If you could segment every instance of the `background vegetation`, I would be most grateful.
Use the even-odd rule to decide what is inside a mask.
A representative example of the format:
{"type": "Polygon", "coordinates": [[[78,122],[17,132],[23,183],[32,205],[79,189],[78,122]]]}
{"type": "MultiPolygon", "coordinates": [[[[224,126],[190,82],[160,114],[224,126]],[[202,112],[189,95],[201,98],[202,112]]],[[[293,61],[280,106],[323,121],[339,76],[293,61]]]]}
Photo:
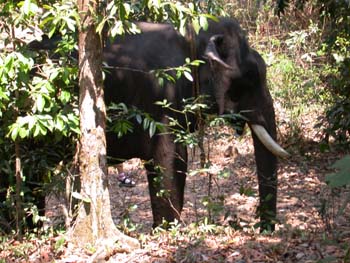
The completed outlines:
{"type": "MultiPolygon", "coordinates": [[[[0,232],[8,237],[19,237],[30,229],[40,233],[48,233],[43,227],[43,204],[39,202],[47,193],[64,191],[67,178],[74,178],[73,166],[76,140],[79,133],[79,123],[77,115],[77,64],[72,55],[75,51],[77,13],[73,1],[26,1],[1,1],[0,24],[0,232]],[[54,38],[58,31],[63,37],[57,52],[58,56],[50,57],[45,51],[40,54],[29,49],[27,43],[38,37],[42,32],[54,38]]],[[[183,12],[206,12],[217,15],[226,15],[236,17],[247,32],[251,45],[262,53],[268,66],[268,79],[278,113],[281,140],[292,152],[307,156],[309,152],[301,145],[309,139],[304,136],[303,118],[309,115],[317,119],[317,124],[313,127],[319,139],[319,152],[339,152],[339,159],[348,153],[350,138],[350,9],[348,1],[317,0],[301,1],[261,1],[257,0],[237,1],[216,0],[212,1],[183,1],[189,8],[183,12]]],[[[164,20],[164,8],[172,8],[171,5],[161,7],[159,1],[146,1],[142,4],[137,1],[115,1],[107,6],[107,15],[98,19],[112,24],[111,35],[122,34],[124,29],[134,30],[128,20],[164,20]]],[[[335,193],[339,187],[349,187],[349,164],[345,161],[334,166],[340,170],[326,178],[335,193]]],[[[168,17],[181,31],[183,27],[183,15],[168,17]]],[[[330,202],[325,202],[323,214],[332,209],[330,202]]],[[[347,195],[343,199],[345,208],[350,199],[347,195]]]]}

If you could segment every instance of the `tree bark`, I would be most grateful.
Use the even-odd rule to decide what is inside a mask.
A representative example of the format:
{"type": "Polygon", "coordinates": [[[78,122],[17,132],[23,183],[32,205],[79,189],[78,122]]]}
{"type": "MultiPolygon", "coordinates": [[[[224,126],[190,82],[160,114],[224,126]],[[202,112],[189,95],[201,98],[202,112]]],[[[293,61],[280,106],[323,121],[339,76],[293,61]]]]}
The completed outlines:
{"type": "Polygon", "coordinates": [[[81,135],[80,140],[79,165],[81,185],[81,195],[82,199],[78,209],[78,215],[75,224],[71,230],[70,235],[71,241],[79,246],[91,245],[95,247],[104,246],[107,244],[114,244],[117,240],[120,246],[126,250],[134,249],[139,246],[137,241],[125,235],[118,231],[113,222],[111,214],[108,186],[108,180],[106,156],[106,141],[105,134],[106,112],[103,93],[102,64],[102,46],[100,36],[96,33],[95,26],[94,16],[91,12],[97,13],[98,9],[98,1],[90,0],[78,0],[78,8],[80,16],[79,43],[79,79],[80,95],[79,102],[81,135]]]}

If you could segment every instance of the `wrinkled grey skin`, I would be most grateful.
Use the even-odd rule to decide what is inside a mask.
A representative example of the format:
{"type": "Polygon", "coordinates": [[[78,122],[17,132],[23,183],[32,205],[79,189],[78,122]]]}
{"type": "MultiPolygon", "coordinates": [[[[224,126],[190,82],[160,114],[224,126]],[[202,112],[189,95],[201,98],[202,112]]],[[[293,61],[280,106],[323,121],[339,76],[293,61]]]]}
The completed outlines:
{"type": "MultiPolygon", "coordinates": [[[[151,114],[157,121],[168,122],[167,116],[182,118],[175,113],[157,106],[154,102],[166,99],[180,110],[182,106],[181,99],[192,97],[193,93],[192,83],[182,77],[176,84],[167,82],[164,86],[160,87],[156,78],[147,72],[153,69],[159,69],[179,66],[184,64],[185,58],[191,57],[189,39],[183,37],[169,25],[163,24],[138,23],[142,33],[118,38],[115,42],[107,44],[104,53],[104,60],[109,66],[106,74],[105,87],[105,96],[107,105],[112,102],[116,103],[121,102],[131,105],[151,114]]],[[[219,113],[244,111],[244,115],[248,120],[248,125],[257,124],[263,125],[272,138],[276,139],[276,130],[274,109],[271,97],[266,85],[266,67],[262,58],[255,50],[251,49],[238,23],[232,19],[221,19],[219,23],[211,21],[207,31],[202,30],[196,38],[196,47],[197,59],[207,61],[198,68],[201,94],[211,95],[216,104],[215,110],[219,113]],[[212,59],[213,51],[220,60],[212,59]]],[[[113,133],[107,133],[107,155],[123,159],[135,157],[153,161],[147,164],[149,188],[151,198],[154,226],[161,224],[162,220],[172,221],[180,216],[184,200],[184,191],[187,167],[187,154],[186,147],[173,142],[173,136],[169,134],[163,135],[157,134],[151,138],[141,127],[135,127],[135,133],[124,136],[120,141],[113,133]],[[164,196],[158,196],[157,193],[162,189],[167,191],[164,196]],[[161,182],[156,183],[154,179],[161,174],[161,182]]],[[[259,184],[260,203],[258,211],[262,229],[274,229],[274,221],[276,214],[277,176],[277,159],[257,138],[252,131],[259,184]]]]}

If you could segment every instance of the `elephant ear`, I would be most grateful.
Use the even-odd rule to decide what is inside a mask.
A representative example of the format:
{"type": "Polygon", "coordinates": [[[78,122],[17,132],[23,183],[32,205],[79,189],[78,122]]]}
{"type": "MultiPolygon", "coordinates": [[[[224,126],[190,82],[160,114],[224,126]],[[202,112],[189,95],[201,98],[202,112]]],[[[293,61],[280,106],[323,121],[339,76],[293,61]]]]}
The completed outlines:
{"type": "Polygon", "coordinates": [[[264,60],[261,56],[256,50],[252,49],[251,48],[248,56],[247,56],[245,65],[246,69],[244,69],[245,71],[249,70],[252,77],[256,83],[255,82],[256,87],[263,87],[262,91],[267,91],[266,82],[266,65],[264,60]]]}
{"type": "Polygon", "coordinates": [[[223,60],[220,55],[218,51],[218,47],[222,42],[224,38],[224,36],[222,35],[213,35],[209,40],[206,48],[204,53],[204,57],[208,59],[210,60],[208,61],[213,61],[224,67],[225,69],[232,70],[233,68],[225,62],[223,60]]]}

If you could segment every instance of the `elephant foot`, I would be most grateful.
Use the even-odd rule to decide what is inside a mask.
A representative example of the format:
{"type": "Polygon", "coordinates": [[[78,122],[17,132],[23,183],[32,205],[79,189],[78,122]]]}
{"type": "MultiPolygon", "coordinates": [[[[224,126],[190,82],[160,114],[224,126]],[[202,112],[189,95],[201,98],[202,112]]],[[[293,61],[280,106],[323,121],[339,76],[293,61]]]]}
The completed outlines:
{"type": "Polygon", "coordinates": [[[177,222],[181,221],[181,216],[182,206],[175,200],[171,201],[167,198],[164,198],[158,197],[153,199],[151,203],[152,204],[153,222],[153,228],[160,227],[166,229],[168,229],[172,224],[170,223],[177,221],[177,222]]]}
{"type": "Polygon", "coordinates": [[[260,233],[264,232],[268,231],[266,232],[271,232],[275,231],[275,223],[276,223],[275,221],[267,220],[261,220],[259,223],[260,229],[260,233]]]}
{"type": "Polygon", "coordinates": [[[275,224],[279,222],[278,221],[276,215],[276,207],[273,203],[273,205],[262,202],[258,208],[257,211],[257,215],[260,219],[260,222],[258,223],[259,229],[260,227],[260,232],[268,231],[269,232],[273,232],[275,229],[275,224]]]}
{"type": "Polygon", "coordinates": [[[169,229],[171,226],[173,222],[177,221],[177,222],[181,221],[181,214],[180,216],[181,211],[178,211],[172,207],[168,207],[161,210],[154,211],[153,216],[154,214],[154,222],[152,226],[153,228],[160,227],[164,229],[169,229]]]}

